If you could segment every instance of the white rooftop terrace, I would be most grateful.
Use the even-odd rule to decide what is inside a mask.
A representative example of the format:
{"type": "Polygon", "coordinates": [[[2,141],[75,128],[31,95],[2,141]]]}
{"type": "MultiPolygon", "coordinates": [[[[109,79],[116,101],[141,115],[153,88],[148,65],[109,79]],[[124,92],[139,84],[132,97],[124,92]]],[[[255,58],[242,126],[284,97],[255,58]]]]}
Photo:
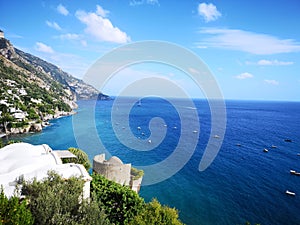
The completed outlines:
{"type": "Polygon", "coordinates": [[[71,163],[63,164],[59,156],[58,152],[54,151],[46,144],[40,145],[33,145],[26,143],[15,143],[0,149],[0,187],[2,184],[5,195],[9,197],[14,195],[17,183],[18,180],[23,179],[29,181],[34,179],[41,180],[47,177],[49,171],[54,171],[64,178],[67,179],[73,176],[82,178],[85,182],[83,193],[83,198],[88,198],[90,194],[90,182],[92,179],[86,170],[83,165],[71,163]]]}

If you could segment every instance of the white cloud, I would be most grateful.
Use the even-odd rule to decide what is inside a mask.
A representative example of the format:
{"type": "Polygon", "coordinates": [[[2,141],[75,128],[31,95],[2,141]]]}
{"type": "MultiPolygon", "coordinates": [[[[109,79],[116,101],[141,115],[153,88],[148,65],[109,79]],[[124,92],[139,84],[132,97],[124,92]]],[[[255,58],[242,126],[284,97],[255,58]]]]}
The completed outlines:
{"type": "Polygon", "coordinates": [[[65,16],[66,16],[70,13],[69,12],[62,4],[59,4],[57,7],[57,11],[61,14],[65,16]]]}
{"type": "Polygon", "coordinates": [[[295,63],[291,61],[280,61],[276,59],[274,60],[269,60],[263,59],[261,60],[260,60],[256,62],[246,61],[246,65],[251,65],[268,66],[285,66],[292,65],[295,63]]]}
{"type": "Polygon", "coordinates": [[[52,53],[50,54],[54,53],[54,50],[49,46],[43,43],[39,42],[37,42],[35,46],[35,49],[40,52],[47,53],[52,53]]]}
{"type": "Polygon", "coordinates": [[[269,60],[261,59],[263,60],[259,60],[257,63],[258,65],[267,66],[271,66],[273,65],[278,66],[282,66],[291,65],[295,63],[293,62],[280,61],[276,60],[269,60]]]}
{"type": "Polygon", "coordinates": [[[58,35],[60,36],[56,36],[54,37],[64,41],[75,41],[85,47],[87,46],[87,41],[83,39],[82,35],[71,33],[65,33],[67,34],[58,35]]]}
{"type": "Polygon", "coordinates": [[[110,13],[109,12],[108,10],[104,10],[101,6],[97,5],[96,13],[101,16],[104,17],[108,17],[106,16],[110,13]]]}
{"type": "MultiPolygon", "coordinates": [[[[113,25],[110,20],[100,15],[100,12],[98,12],[100,8],[97,7],[97,11],[96,13],[90,12],[89,13],[80,10],[76,12],[76,16],[80,21],[86,25],[85,32],[90,35],[97,39],[99,41],[104,41],[116,43],[126,43],[130,41],[130,37],[124,32],[122,31],[117,27],[113,26],[113,25]]],[[[108,13],[104,13],[105,15],[108,13]]],[[[103,16],[103,11],[102,14],[103,16]]]]}
{"type": "Polygon", "coordinates": [[[207,28],[200,29],[200,33],[209,35],[210,37],[206,38],[201,42],[197,44],[200,46],[206,46],[210,47],[219,48],[242,51],[254,54],[260,55],[277,54],[281,53],[298,52],[300,51],[300,43],[299,43],[292,39],[280,39],[277,37],[265,34],[261,34],[242,30],[229,29],[207,28]]]}
{"type": "Polygon", "coordinates": [[[247,72],[243,73],[242,73],[236,76],[235,77],[235,78],[240,79],[246,79],[255,77],[251,74],[247,72]]]}
{"type": "Polygon", "coordinates": [[[160,5],[158,0],[131,0],[129,4],[131,6],[136,6],[146,4],[151,5],[155,5],[159,6],[160,5]]]}
{"type": "Polygon", "coordinates": [[[268,79],[264,80],[267,84],[273,85],[277,86],[275,85],[279,85],[279,82],[275,80],[266,80],[268,79]]]}
{"type": "Polygon", "coordinates": [[[208,4],[204,3],[200,3],[198,6],[198,14],[204,17],[205,22],[208,22],[216,20],[220,17],[221,17],[222,14],[217,10],[216,6],[211,3],[208,4]]]}
{"type": "Polygon", "coordinates": [[[71,33],[66,33],[68,34],[63,34],[58,36],[59,39],[64,40],[78,40],[80,39],[80,35],[71,33]]]}
{"type": "Polygon", "coordinates": [[[46,24],[50,27],[55,29],[59,31],[63,29],[55,22],[46,21],[46,24]]]}

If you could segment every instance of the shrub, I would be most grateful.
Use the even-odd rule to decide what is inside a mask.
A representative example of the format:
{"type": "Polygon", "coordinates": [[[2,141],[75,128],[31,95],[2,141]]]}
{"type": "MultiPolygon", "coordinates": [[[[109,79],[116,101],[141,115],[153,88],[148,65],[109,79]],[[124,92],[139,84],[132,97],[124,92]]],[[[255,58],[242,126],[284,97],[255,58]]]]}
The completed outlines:
{"type": "Polygon", "coordinates": [[[88,201],[82,199],[83,180],[74,177],[66,180],[62,179],[59,175],[53,172],[49,172],[48,177],[43,181],[23,182],[22,194],[29,200],[29,206],[35,220],[35,224],[43,225],[72,224],[98,224],[96,225],[109,224],[104,214],[101,209],[95,201],[88,202],[88,201]],[[93,222],[90,220],[96,220],[93,222]]]}
{"type": "Polygon", "coordinates": [[[8,199],[5,195],[1,186],[0,195],[0,225],[4,225],[7,224],[11,225],[16,224],[29,225],[33,224],[33,217],[30,211],[27,207],[27,203],[26,200],[19,200],[19,198],[15,196],[12,197],[8,199]]]}
{"type": "Polygon", "coordinates": [[[141,212],[144,205],[144,201],[136,192],[132,191],[129,187],[123,186],[107,179],[102,176],[98,174],[92,174],[93,179],[91,182],[91,189],[95,194],[97,200],[101,206],[105,211],[111,223],[118,224],[123,224],[127,223],[135,217],[140,212],[141,212]]]}
{"type": "Polygon", "coordinates": [[[131,175],[133,176],[133,180],[136,180],[140,178],[144,175],[144,171],[142,170],[138,170],[137,168],[131,167],[131,175]]]}
{"type": "Polygon", "coordinates": [[[91,168],[91,164],[89,160],[88,156],[83,150],[76,148],[71,147],[71,148],[68,149],[70,152],[74,154],[77,158],[71,158],[63,159],[63,163],[73,163],[82,164],[85,168],[87,171],[91,168]]]}
{"type": "Polygon", "coordinates": [[[184,224],[178,219],[178,212],[176,209],[165,206],[163,206],[155,199],[148,203],[146,204],[142,212],[137,215],[129,224],[135,225],[133,224],[146,225],[154,225],[158,224],[163,225],[180,225],[184,224]]]}

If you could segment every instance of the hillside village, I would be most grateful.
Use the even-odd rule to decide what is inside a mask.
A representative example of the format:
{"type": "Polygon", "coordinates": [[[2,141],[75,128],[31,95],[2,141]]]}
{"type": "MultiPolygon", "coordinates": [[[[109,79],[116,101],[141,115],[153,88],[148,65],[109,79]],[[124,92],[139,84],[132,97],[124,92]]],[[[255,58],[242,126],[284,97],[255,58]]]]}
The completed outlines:
{"type": "Polygon", "coordinates": [[[99,98],[103,100],[109,99],[109,97],[101,93],[91,86],[63,71],[58,67],[43,60],[13,47],[9,40],[5,39],[3,31],[0,31],[0,83],[1,87],[0,94],[0,135],[15,134],[20,133],[41,131],[43,127],[48,125],[48,120],[62,116],[70,115],[77,106],[76,101],[79,99],[92,99],[99,98]]]}

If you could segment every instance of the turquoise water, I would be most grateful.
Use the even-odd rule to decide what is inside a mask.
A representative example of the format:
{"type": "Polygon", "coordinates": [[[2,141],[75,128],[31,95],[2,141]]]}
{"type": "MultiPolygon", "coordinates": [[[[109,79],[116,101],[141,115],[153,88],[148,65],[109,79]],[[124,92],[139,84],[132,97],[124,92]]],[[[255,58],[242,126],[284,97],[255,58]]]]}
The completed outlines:
{"type": "MultiPolygon", "coordinates": [[[[184,117],[188,118],[188,123],[183,126],[190,128],[191,135],[183,141],[188,144],[196,137],[192,131],[196,121],[189,117],[193,110],[198,111],[200,122],[199,141],[194,152],[183,168],[173,176],[159,183],[142,187],[140,195],[149,201],[155,196],[161,202],[179,210],[181,220],[187,224],[243,224],[247,221],[252,223],[269,224],[300,224],[300,177],[288,174],[290,169],[300,170],[300,145],[300,103],[292,102],[226,101],[227,121],[225,138],[219,153],[210,167],[203,172],[199,172],[198,167],[210,135],[211,125],[211,117],[208,105],[205,100],[195,100],[196,109],[190,108],[184,109],[184,117]],[[285,194],[286,190],[294,191],[296,196],[292,197],[285,194]],[[268,154],[263,152],[263,148],[269,148],[268,154]],[[293,142],[284,142],[289,138],[293,142]],[[270,148],[274,144],[278,148],[270,148]]],[[[111,119],[111,108],[114,101],[105,101],[97,102],[95,109],[95,124],[88,122],[92,119],[86,113],[95,106],[94,101],[79,101],[78,115],[58,119],[50,121],[52,125],[46,128],[40,133],[11,137],[34,144],[46,143],[54,149],[65,149],[71,146],[77,147],[79,142],[81,148],[85,150],[91,159],[97,154],[108,150],[110,154],[120,157],[123,162],[131,163],[135,166],[145,166],[160,162],[170,156],[180,140],[183,125],[180,123],[182,116],[166,101],[159,99],[144,99],[141,107],[135,105],[130,112],[129,121],[129,127],[125,127],[127,134],[131,133],[141,140],[147,140],[150,136],[149,123],[152,117],[160,117],[167,126],[161,129],[166,129],[166,136],[159,146],[150,151],[137,151],[129,148],[118,140],[111,124],[115,124],[115,129],[119,129],[125,119],[121,104],[113,122],[111,119]],[[101,146],[95,139],[101,139],[101,146]],[[98,136],[94,137],[94,129],[98,136]],[[74,136],[73,126],[76,131],[74,136]]],[[[161,167],[161,173],[154,176],[164,176],[168,169],[161,167]]],[[[183,148],[182,157],[189,153],[183,148]]],[[[178,165],[174,163],[170,167],[178,165]]]]}

